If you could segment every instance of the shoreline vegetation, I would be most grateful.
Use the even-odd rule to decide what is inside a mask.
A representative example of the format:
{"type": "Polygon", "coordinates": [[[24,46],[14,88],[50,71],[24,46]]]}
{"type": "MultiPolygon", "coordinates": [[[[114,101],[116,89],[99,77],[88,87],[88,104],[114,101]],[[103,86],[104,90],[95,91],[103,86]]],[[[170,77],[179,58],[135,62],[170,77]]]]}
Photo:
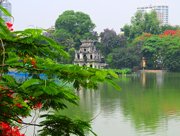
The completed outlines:
{"type": "MultiPolygon", "coordinates": [[[[94,43],[103,56],[103,60],[107,65],[109,69],[121,69],[128,68],[133,70],[130,73],[133,71],[137,71],[143,67],[147,69],[156,69],[167,70],[173,72],[180,72],[180,43],[180,26],[162,25],[158,20],[156,12],[151,12],[147,13],[137,12],[132,16],[130,24],[125,24],[121,29],[121,33],[117,33],[112,29],[106,28],[100,33],[94,31],[95,25],[92,21],[89,15],[82,12],[76,12],[72,10],[68,10],[60,14],[55,23],[55,27],[49,29],[45,35],[52,38],[57,42],[64,47],[64,48],[70,55],[69,59],[62,58],[58,58],[57,62],[65,64],[73,64],[76,49],[78,51],[81,44],[81,40],[85,40],[89,39],[94,41],[94,43]]],[[[119,74],[126,74],[130,72],[125,70],[114,70],[119,74]]],[[[86,59],[83,60],[86,62],[86,59]]]]}
{"type": "Polygon", "coordinates": [[[127,68],[123,69],[110,69],[112,70],[117,74],[123,76],[130,75],[136,73],[163,73],[170,72],[172,71],[162,70],[157,70],[153,69],[155,70],[148,69],[144,69],[143,71],[143,69],[136,71],[132,71],[131,69],[127,68]]]}

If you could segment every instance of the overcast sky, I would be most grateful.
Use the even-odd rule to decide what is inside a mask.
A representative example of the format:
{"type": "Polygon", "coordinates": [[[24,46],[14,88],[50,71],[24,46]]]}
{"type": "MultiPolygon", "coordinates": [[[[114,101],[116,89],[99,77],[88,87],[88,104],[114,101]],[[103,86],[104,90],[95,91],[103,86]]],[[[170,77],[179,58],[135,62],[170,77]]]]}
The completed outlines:
{"type": "Polygon", "coordinates": [[[15,18],[14,25],[15,30],[20,30],[28,27],[39,28],[48,28],[54,25],[56,20],[60,14],[67,10],[81,11],[89,15],[96,26],[95,31],[102,32],[106,28],[113,29],[117,32],[120,32],[120,28],[125,24],[128,24],[136,11],[137,7],[142,6],[155,5],[159,5],[161,4],[169,6],[169,23],[172,25],[180,25],[180,0],[9,0],[12,5],[12,14],[15,18]]]}

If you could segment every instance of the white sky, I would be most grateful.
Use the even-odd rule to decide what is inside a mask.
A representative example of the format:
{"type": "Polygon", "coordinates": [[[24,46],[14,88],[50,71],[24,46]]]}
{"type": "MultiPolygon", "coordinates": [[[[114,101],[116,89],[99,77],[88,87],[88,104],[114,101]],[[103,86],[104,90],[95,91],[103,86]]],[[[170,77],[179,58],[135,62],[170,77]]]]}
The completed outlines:
{"type": "Polygon", "coordinates": [[[180,0],[9,0],[12,5],[12,14],[15,18],[14,25],[15,30],[19,30],[24,29],[28,27],[39,28],[48,28],[54,25],[55,21],[58,17],[63,11],[70,10],[81,11],[89,15],[96,26],[95,31],[102,32],[105,28],[113,29],[117,32],[120,32],[120,28],[125,24],[129,23],[131,18],[136,11],[137,7],[142,6],[155,5],[164,4],[169,6],[169,23],[172,25],[180,25],[180,0]]]}

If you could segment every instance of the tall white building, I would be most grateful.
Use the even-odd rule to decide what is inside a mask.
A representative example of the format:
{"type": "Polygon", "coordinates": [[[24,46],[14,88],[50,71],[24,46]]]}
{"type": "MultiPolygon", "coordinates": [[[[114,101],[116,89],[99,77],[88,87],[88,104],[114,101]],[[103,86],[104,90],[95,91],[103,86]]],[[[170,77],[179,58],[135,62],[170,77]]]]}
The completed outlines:
{"type": "MultiPolygon", "coordinates": [[[[6,9],[10,14],[12,9],[11,3],[7,0],[0,0],[0,5],[6,9]]],[[[7,16],[3,13],[2,12],[1,10],[0,13],[0,17],[6,22],[11,22],[11,20],[12,22],[11,17],[7,16]]]]}
{"type": "Polygon", "coordinates": [[[167,25],[168,23],[168,6],[167,5],[163,5],[153,6],[149,5],[151,6],[138,7],[137,10],[143,12],[150,12],[154,10],[155,12],[156,10],[157,16],[159,20],[162,25],[167,25]]]}

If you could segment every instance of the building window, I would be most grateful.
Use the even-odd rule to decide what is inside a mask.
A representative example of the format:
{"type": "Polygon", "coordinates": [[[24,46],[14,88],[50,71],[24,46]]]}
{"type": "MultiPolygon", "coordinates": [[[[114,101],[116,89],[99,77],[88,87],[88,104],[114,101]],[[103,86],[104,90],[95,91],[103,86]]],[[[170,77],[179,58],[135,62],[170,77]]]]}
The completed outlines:
{"type": "Polygon", "coordinates": [[[86,51],[86,49],[83,50],[86,51]]]}
{"type": "Polygon", "coordinates": [[[93,57],[94,56],[90,55],[90,59],[93,59],[93,57]]]}
{"type": "Polygon", "coordinates": [[[80,59],[80,55],[78,54],[77,53],[77,58],[80,59]]]}
{"type": "Polygon", "coordinates": [[[86,63],[87,61],[87,57],[84,53],[83,58],[86,63]]]}

